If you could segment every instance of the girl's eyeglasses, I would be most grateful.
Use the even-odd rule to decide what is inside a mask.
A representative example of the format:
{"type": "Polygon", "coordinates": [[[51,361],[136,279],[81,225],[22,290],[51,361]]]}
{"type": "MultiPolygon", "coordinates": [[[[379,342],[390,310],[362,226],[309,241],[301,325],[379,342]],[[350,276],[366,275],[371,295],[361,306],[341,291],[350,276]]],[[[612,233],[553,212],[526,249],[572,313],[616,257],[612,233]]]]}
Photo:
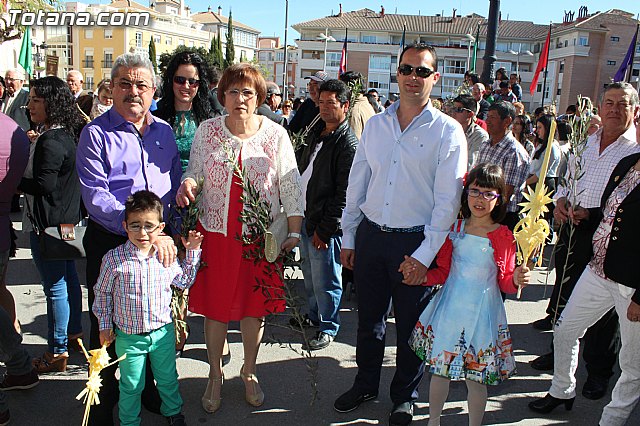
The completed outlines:
{"type": "Polygon", "coordinates": [[[485,200],[490,201],[500,197],[501,195],[493,191],[486,191],[484,192],[477,189],[470,188],[466,190],[467,195],[471,197],[476,198],[480,196],[482,196],[485,200]]]}

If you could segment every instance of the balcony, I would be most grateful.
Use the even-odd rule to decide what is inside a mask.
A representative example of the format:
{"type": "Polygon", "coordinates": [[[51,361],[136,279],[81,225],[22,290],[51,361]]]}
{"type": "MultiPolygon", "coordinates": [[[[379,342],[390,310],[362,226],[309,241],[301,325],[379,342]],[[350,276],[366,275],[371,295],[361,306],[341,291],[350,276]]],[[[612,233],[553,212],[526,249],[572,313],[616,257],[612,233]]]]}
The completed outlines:
{"type": "Polygon", "coordinates": [[[94,60],[92,59],[87,59],[83,60],[83,68],[94,68],[94,60]]]}
{"type": "Polygon", "coordinates": [[[103,60],[102,63],[102,68],[109,68],[109,69],[113,67],[113,60],[103,60]]]}

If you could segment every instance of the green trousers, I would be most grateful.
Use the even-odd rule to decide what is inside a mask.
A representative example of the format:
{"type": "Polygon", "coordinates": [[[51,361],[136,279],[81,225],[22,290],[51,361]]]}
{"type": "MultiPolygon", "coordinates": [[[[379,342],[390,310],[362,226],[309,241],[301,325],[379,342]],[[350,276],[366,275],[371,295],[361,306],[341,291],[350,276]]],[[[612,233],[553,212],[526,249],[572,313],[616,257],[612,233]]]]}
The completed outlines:
{"type": "Polygon", "coordinates": [[[119,387],[120,391],[119,404],[119,418],[122,426],[140,425],[141,396],[145,383],[145,373],[147,354],[149,355],[151,366],[162,402],[160,410],[163,416],[172,416],[181,412],[183,402],[180,395],[175,355],[175,332],[173,322],[149,333],[131,335],[116,329],[116,335],[115,346],[118,357],[126,353],[126,358],[119,363],[120,373],[119,387]]]}

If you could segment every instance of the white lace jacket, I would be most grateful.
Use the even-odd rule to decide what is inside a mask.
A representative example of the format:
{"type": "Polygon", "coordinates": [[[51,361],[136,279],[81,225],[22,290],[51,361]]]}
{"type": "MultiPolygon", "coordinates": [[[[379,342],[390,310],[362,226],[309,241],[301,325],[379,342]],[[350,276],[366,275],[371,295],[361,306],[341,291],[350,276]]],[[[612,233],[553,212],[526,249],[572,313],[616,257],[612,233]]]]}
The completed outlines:
{"type": "Polygon", "coordinates": [[[247,139],[241,139],[231,134],[224,121],[225,115],[204,121],[197,129],[191,149],[188,167],[182,179],[192,178],[197,181],[204,176],[199,221],[207,231],[221,233],[226,236],[233,169],[224,146],[231,147],[235,161],[241,153],[241,164],[248,177],[260,192],[261,198],[270,203],[272,219],[278,213],[281,203],[288,217],[293,216],[303,216],[302,197],[299,174],[293,148],[287,133],[283,127],[263,117],[258,133],[247,139]]]}

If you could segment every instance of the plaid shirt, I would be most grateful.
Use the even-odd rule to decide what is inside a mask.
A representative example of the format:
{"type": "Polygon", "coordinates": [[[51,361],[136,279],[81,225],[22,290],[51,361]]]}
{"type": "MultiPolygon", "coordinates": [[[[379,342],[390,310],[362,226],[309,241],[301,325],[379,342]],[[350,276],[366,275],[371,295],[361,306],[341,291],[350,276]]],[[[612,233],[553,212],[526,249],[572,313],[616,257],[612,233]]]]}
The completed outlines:
{"type": "Polygon", "coordinates": [[[514,190],[513,194],[507,205],[507,212],[517,212],[519,209],[518,204],[521,198],[521,192],[525,181],[529,173],[529,165],[530,161],[528,153],[522,145],[515,139],[510,130],[499,143],[491,145],[491,140],[484,142],[479,152],[475,165],[482,163],[496,164],[502,167],[506,184],[513,186],[514,190]]]}
{"type": "Polygon", "coordinates": [[[113,323],[126,334],[138,334],[150,332],[172,322],[170,305],[172,296],[171,285],[181,288],[188,288],[194,283],[200,260],[201,250],[188,250],[185,259],[166,268],[159,262],[156,256],[148,257],[141,256],[138,249],[130,240],[126,243],[111,250],[104,256],[98,281],[94,288],[95,296],[93,311],[98,319],[100,330],[112,329],[113,323]]]}

